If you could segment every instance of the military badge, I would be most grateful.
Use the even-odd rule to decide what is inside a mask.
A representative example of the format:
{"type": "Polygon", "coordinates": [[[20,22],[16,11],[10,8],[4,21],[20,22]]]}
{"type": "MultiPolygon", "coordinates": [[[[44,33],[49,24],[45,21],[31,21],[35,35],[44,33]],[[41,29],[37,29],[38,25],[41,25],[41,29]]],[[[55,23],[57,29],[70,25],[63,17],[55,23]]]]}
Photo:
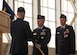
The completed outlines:
{"type": "Polygon", "coordinates": [[[34,34],[33,32],[33,36],[36,37],[37,35],[36,31],[34,34]]]}
{"type": "Polygon", "coordinates": [[[57,34],[60,34],[60,32],[57,32],[57,34]]]}
{"type": "Polygon", "coordinates": [[[46,33],[45,32],[41,32],[40,35],[45,35],[46,33]]]}
{"type": "Polygon", "coordinates": [[[67,38],[68,36],[68,34],[67,34],[63,36],[65,37],[63,38],[67,38]]]}
{"type": "Polygon", "coordinates": [[[41,16],[38,17],[41,18],[41,16]]]}
{"type": "Polygon", "coordinates": [[[69,29],[66,29],[66,32],[69,33],[69,29]]]}
{"type": "Polygon", "coordinates": [[[67,28],[66,31],[64,33],[64,38],[68,37],[69,30],[67,28]]]}
{"type": "Polygon", "coordinates": [[[42,39],[44,39],[43,35],[41,38],[42,39]]]}

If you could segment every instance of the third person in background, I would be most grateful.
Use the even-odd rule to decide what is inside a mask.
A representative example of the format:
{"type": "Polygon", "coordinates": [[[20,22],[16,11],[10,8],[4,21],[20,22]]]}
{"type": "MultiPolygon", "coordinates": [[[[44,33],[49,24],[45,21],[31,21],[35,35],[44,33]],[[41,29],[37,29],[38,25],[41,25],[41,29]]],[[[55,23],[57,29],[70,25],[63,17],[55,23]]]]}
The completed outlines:
{"type": "Polygon", "coordinates": [[[64,14],[61,14],[60,18],[60,22],[61,26],[57,27],[56,30],[56,55],[74,55],[75,53],[75,34],[74,30],[72,26],[66,24],[67,18],[64,14]]]}

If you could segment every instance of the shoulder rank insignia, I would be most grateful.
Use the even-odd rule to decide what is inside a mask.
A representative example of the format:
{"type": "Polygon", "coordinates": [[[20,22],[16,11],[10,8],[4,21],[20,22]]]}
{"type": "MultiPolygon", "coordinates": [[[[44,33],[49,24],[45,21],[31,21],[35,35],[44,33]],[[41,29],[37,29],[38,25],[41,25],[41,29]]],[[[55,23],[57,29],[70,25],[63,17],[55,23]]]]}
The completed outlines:
{"type": "Polygon", "coordinates": [[[36,31],[34,34],[33,32],[33,35],[37,35],[36,31]]]}

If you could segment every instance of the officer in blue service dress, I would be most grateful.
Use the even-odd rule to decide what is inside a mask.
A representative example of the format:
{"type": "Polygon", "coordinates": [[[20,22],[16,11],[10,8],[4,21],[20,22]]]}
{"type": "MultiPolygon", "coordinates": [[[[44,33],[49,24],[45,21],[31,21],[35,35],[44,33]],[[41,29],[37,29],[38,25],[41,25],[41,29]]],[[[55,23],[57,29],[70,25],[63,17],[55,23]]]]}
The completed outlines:
{"type": "Polygon", "coordinates": [[[50,28],[44,26],[45,18],[45,16],[38,15],[37,20],[38,27],[37,28],[33,30],[33,35],[35,39],[35,43],[36,42],[33,47],[33,55],[42,55],[40,51],[39,52],[38,48],[42,48],[40,49],[45,53],[43,54],[48,55],[48,49],[47,44],[49,43],[51,36],[51,32],[50,28]]]}
{"type": "Polygon", "coordinates": [[[56,40],[55,38],[56,42],[55,40],[56,44],[56,55],[71,55],[75,54],[75,33],[72,26],[66,24],[66,20],[67,20],[66,16],[63,14],[61,14],[60,18],[60,22],[61,26],[57,27],[56,30],[56,40]]]}
{"type": "Polygon", "coordinates": [[[29,22],[23,20],[25,16],[25,9],[23,7],[19,7],[17,11],[17,19],[15,21],[11,22],[10,31],[12,39],[11,45],[10,52],[12,55],[28,55],[28,43],[27,42],[28,38],[32,39],[31,38],[33,39],[33,35],[29,25],[29,22]]]}

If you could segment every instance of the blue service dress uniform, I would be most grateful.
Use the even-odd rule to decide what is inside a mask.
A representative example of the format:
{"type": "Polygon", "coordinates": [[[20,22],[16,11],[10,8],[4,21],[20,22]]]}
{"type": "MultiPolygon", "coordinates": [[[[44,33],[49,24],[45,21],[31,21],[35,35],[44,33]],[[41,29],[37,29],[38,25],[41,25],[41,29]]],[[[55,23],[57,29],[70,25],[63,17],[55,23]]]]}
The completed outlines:
{"type": "Polygon", "coordinates": [[[16,54],[21,55],[19,54],[24,55],[28,55],[28,42],[27,44],[28,38],[33,38],[33,35],[28,22],[27,21],[23,21],[23,19],[17,18],[17,20],[16,20],[12,22],[11,21],[10,32],[12,37],[12,41],[10,51],[11,54],[16,54]]]}
{"type": "Polygon", "coordinates": [[[66,25],[65,28],[62,28],[61,26],[57,28],[56,29],[56,42],[55,40],[56,44],[56,54],[61,55],[66,55],[75,54],[75,33],[72,26],[66,25]]]}
{"type": "MultiPolygon", "coordinates": [[[[51,36],[51,32],[50,28],[48,28],[44,26],[43,27],[42,29],[37,28],[33,30],[33,35],[35,39],[35,42],[41,45],[41,48],[45,55],[48,55],[48,49],[47,44],[49,43],[51,36]]],[[[34,44],[33,51],[33,55],[42,55],[40,51],[35,47],[35,46],[34,44]]]]}

